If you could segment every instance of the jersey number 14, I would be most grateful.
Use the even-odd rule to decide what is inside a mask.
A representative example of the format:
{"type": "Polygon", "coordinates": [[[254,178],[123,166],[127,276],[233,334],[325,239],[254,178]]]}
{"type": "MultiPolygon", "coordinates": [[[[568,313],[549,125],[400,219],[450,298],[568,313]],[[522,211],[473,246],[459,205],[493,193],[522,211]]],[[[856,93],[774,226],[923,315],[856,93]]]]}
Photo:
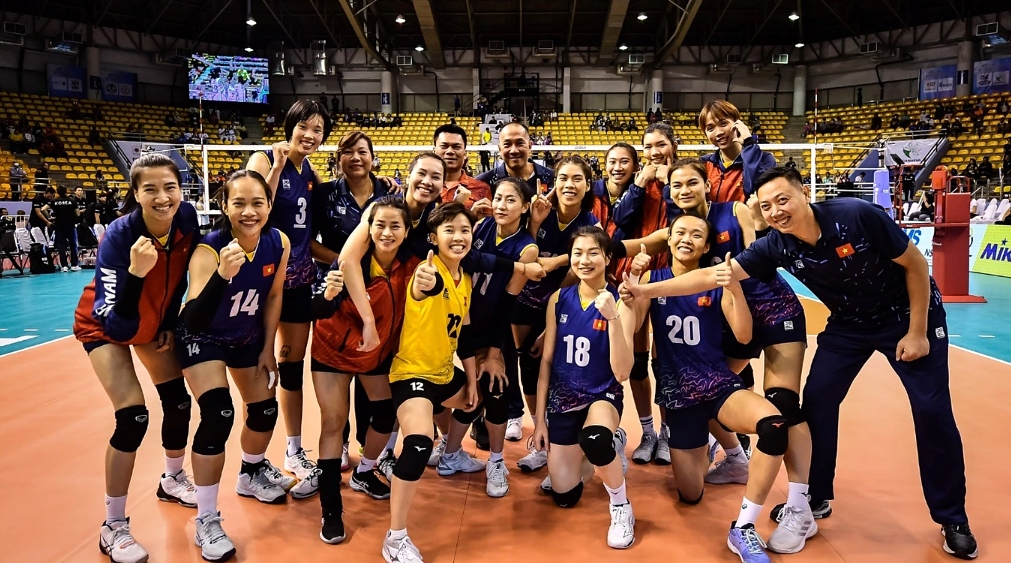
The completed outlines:
{"type": "Polygon", "coordinates": [[[231,298],[232,304],[229,315],[231,317],[236,317],[241,313],[245,313],[251,316],[255,315],[259,307],[259,295],[256,289],[251,289],[247,292],[241,292],[237,293],[231,298]],[[244,294],[245,298],[243,299],[244,294]]]}

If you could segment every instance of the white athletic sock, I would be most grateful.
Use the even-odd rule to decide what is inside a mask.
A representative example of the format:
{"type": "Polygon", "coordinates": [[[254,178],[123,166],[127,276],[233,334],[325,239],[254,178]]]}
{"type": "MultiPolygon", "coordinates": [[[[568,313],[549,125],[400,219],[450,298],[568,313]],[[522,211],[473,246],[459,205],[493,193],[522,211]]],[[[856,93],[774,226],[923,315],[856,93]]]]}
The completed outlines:
{"type": "Polygon", "coordinates": [[[391,433],[385,448],[387,450],[394,451],[396,444],[399,432],[395,431],[391,433]]]}
{"type": "Polygon", "coordinates": [[[287,436],[287,446],[286,455],[290,457],[296,454],[302,448],[301,441],[301,436],[287,436]]]}
{"type": "Polygon", "coordinates": [[[643,430],[643,434],[650,434],[656,437],[656,432],[653,425],[654,421],[652,414],[644,417],[638,417],[643,430]]]}
{"type": "Polygon", "coordinates": [[[809,484],[789,482],[788,485],[788,493],[787,506],[798,508],[802,508],[809,503],[807,496],[809,484]]]}
{"type": "Polygon", "coordinates": [[[125,509],[127,494],[119,497],[110,497],[106,494],[105,498],[106,510],[106,523],[110,523],[119,520],[126,520],[125,509]]]}
{"type": "Polygon", "coordinates": [[[406,528],[399,530],[393,530],[391,529],[388,531],[387,538],[393,540],[398,540],[403,538],[407,536],[407,532],[406,528]]]}
{"type": "Polygon", "coordinates": [[[363,473],[372,470],[376,465],[376,460],[367,459],[363,456],[360,460],[360,462],[356,471],[359,473],[363,473]]]}
{"type": "Polygon", "coordinates": [[[503,461],[502,460],[504,459],[503,452],[492,452],[490,453],[489,462],[503,461]]]}
{"type": "Polygon", "coordinates": [[[265,453],[257,454],[250,454],[243,451],[241,453],[242,462],[243,461],[250,464],[257,464],[261,462],[265,459],[265,453]]]}
{"type": "Polygon", "coordinates": [[[181,456],[173,458],[166,455],[165,458],[165,466],[166,468],[165,473],[168,475],[175,475],[182,471],[183,467],[184,457],[186,456],[181,456]]]}
{"type": "Polygon", "coordinates": [[[664,434],[669,436],[670,433],[669,428],[666,422],[661,422],[660,429],[660,434],[664,434]]]}
{"type": "Polygon", "coordinates": [[[737,518],[736,526],[740,528],[747,524],[753,524],[762,511],[763,505],[752,502],[746,497],[744,497],[738,519],[737,518]]]}
{"type": "Polygon", "coordinates": [[[196,491],[198,516],[202,517],[209,514],[214,516],[217,512],[217,500],[219,484],[207,486],[196,486],[196,491]]]}
{"type": "Polygon", "coordinates": [[[744,464],[748,463],[748,460],[744,452],[744,449],[740,443],[737,447],[725,450],[726,456],[726,461],[731,463],[744,464]]]}
{"type": "Polygon", "coordinates": [[[610,504],[615,506],[625,504],[628,502],[626,494],[626,483],[624,479],[618,489],[612,489],[605,484],[604,486],[610,498],[610,504]]]}

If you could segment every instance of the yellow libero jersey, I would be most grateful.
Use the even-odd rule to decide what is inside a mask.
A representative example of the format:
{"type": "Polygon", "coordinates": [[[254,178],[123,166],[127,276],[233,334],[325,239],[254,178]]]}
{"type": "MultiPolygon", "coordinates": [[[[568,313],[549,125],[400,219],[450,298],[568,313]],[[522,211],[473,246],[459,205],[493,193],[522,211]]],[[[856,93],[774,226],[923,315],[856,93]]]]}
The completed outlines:
{"type": "Polygon", "coordinates": [[[470,306],[472,287],[471,276],[461,271],[462,276],[458,285],[453,279],[448,269],[436,255],[434,262],[442,279],[444,288],[441,294],[416,302],[410,294],[414,281],[413,275],[408,286],[408,294],[399,348],[393,360],[389,378],[391,382],[408,379],[419,378],[438,384],[445,384],[452,380],[454,373],[453,357],[456,350],[459,333],[470,306]]]}

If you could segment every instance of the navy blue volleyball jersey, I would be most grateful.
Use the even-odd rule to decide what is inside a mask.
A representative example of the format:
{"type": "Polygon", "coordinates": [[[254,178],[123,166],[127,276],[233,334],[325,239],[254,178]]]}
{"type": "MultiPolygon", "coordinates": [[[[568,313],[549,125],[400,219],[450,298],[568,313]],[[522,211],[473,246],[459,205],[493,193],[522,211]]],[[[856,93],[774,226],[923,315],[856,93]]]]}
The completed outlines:
{"type": "MultiPolygon", "coordinates": [[[[656,403],[670,409],[680,409],[713,399],[727,388],[740,388],[742,384],[740,379],[727,365],[722,348],[724,317],[721,305],[722,287],[688,296],[653,298],[649,310],[653,331],[658,363],[656,403]]],[[[672,271],[668,268],[650,271],[649,283],[654,283],[674,278],[672,271]]]]}
{"type": "MultiPolygon", "coordinates": [[[[794,291],[779,273],[775,272],[770,276],[762,278],[755,277],[742,281],[741,285],[756,326],[772,326],[804,314],[802,307],[794,291]]],[[[714,265],[722,262],[728,252],[734,257],[745,249],[744,239],[739,220],[735,212],[735,202],[710,204],[707,218],[715,231],[715,245],[703,259],[702,264],[714,265]]]]}
{"type": "MultiPolygon", "coordinates": [[[[622,385],[617,381],[611,368],[609,346],[608,322],[591,301],[584,307],[578,291],[580,283],[560,290],[555,308],[556,336],[551,369],[547,411],[553,413],[563,413],[587,406],[597,400],[605,399],[620,402],[623,395],[622,385]]],[[[617,290],[609,284],[607,289],[618,300],[617,290]]]]}
{"type": "MultiPolygon", "coordinates": [[[[567,225],[563,228],[558,219],[557,211],[553,209],[541,225],[537,233],[536,241],[540,257],[555,257],[568,254],[571,237],[579,229],[586,226],[592,226],[598,224],[598,219],[591,213],[583,211],[567,225]]],[[[570,269],[564,266],[553,271],[540,281],[531,281],[527,282],[517,300],[522,304],[529,307],[541,309],[545,308],[550,297],[561,285],[570,269]]]]}
{"type": "MultiPolygon", "coordinates": [[[[229,282],[211,324],[206,331],[198,334],[186,334],[186,341],[205,342],[232,347],[256,343],[263,339],[263,319],[264,309],[284,251],[283,236],[279,230],[272,228],[261,233],[260,240],[252,255],[247,254],[247,261],[240,267],[239,271],[229,282]]],[[[215,230],[202,240],[199,246],[212,250],[217,258],[220,251],[234,239],[229,231],[215,230]]]]}
{"type": "MultiPolygon", "coordinates": [[[[302,169],[298,170],[290,160],[286,161],[278,183],[276,196],[270,214],[271,225],[287,235],[291,246],[285,281],[285,288],[314,283],[316,272],[311,256],[312,224],[312,214],[310,208],[312,191],[316,178],[307,158],[302,161],[302,169]]],[[[273,155],[271,151],[265,151],[267,158],[273,165],[273,155]]]]}
{"type": "MultiPolygon", "coordinates": [[[[497,224],[492,218],[485,218],[475,227],[472,245],[474,250],[487,254],[492,254],[514,262],[518,262],[524,250],[536,244],[533,238],[525,229],[521,228],[511,235],[499,241],[497,237],[497,224]]],[[[504,272],[478,272],[473,275],[472,311],[491,313],[495,310],[499,298],[503,295],[512,276],[504,272]]],[[[496,319],[490,314],[477,314],[471,316],[470,330],[490,329],[500,322],[509,323],[508,319],[496,319]]]]}

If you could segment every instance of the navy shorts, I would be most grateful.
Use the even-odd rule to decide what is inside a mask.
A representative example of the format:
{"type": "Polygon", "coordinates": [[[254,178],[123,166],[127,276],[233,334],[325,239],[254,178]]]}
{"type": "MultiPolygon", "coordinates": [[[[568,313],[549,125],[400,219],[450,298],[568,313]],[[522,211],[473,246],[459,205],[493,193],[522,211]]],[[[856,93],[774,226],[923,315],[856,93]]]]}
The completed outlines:
{"type": "MultiPolygon", "coordinates": [[[[367,372],[352,374],[355,375],[373,376],[382,375],[389,375],[394,354],[390,354],[379,366],[367,372]]],[[[310,370],[313,372],[338,373],[345,373],[344,371],[331,366],[319,361],[312,357],[310,363],[310,370]]]]}
{"type": "Polygon", "coordinates": [[[203,363],[213,361],[223,361],[228,368],[241,369],[257,367],[259,356],[263,349],[263,341],[237,346],[230,346],[206,342],[197,342],[184,337],[176,342],[174,348],[181,368],[185,369],[203,363]]]}
{"type": "Polygon", "coordinates": [[[544,327],[546,323],[546,306],[535,307],[518,301],[512,306],[511,317],[511,324],[523,326],[544,327]]]}
{"type": "Polygon", "coordinates": [[[797,342],[807,343],[806,320],[803,313],[772,325],[754,325],[752,340],[747,344],[742,344],[737,341],[729,328],[725,328],[722,349],[728,358],[741,359],[751,359],[758,358],[763,350],[768,347],[779,344],[797,342]]]}
{"type": "Polygon", "coordinates": [[[393,401],[396,408],[408,400],[415,398],[425,398],[432,403],[435,411],[446,401],[454,396],[467,385],[467,377],[464,371],[459,368],[455,368],[453,378],[448,382],[440,385],[419,377],[391,382],[390,386],[393,401]]]}
{"type": "Polygon", "coordinates": [[[96,349],[105,345],[109,344],[113,344],[112,342],[101,340],[97,341],[87,342],[81,343],[86,353],[89,354],[96,349]]]}
{"type": "Polygon", "coordinates": [[[291,323],[310,323],[312,320],[311,304],[312,298],[312,284],[304,284],[297,286],[284,289],[282,293],[282,303],[280,317],[280,322],[291,323]]]}
{"type": "MultiPolygon", "coordinates": [[[[546,422],[548,426],[548,437],[549,443],[562,446],[577,445],[580,431],[584,428],[590,405],[585,408],[559,413],[547,412],[546,417],[546,422]]],[[[623,409],[623,398],[620,394],[613,399],[604,396],[595,400],[590,404],[600,401],[610,404],[616,408],[620,419],[623,409]]]]}
{"type": "Polygon", "coordinates": [[[671,449],[686,450],[698,448],[708,444],[709,428],[709,421],[717,418],[718,413],[730,395],[742,389],[736,386],[731,386],[725,388],[713,399],[684,408],[676,409],[667,408],[665,421],[670,429],[668,444],[671,449]]]}

